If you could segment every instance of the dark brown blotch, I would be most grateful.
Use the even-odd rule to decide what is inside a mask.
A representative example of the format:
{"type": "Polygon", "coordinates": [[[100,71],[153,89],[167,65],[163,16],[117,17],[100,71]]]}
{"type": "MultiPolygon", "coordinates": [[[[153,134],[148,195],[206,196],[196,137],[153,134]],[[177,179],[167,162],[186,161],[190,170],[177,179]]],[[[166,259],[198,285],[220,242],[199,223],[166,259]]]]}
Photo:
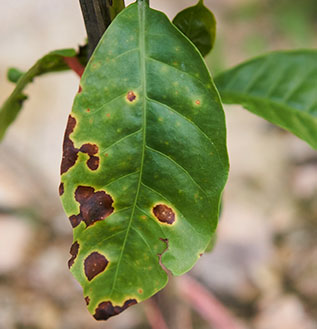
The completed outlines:
{"type": "Polygon", "coordinates": [[[78,157],[78,149],[74,147],[74,143],[73,142],[70,138],[70,134],[73,132],[76,125],[76,119],[69,115],[67,124],[64,137],[63,148],[63,154],[61,166],[61,174],[65,173],[66,172],[75,164],[78,157]]]}
{"type": "Polygon", "coordinates": [[[79,248],[80,247],[77,241],[73,243],[70,249],[70,253],[72,257],[69,259],[68,264],[69,269],[70,269],[74,262],[78,254],[79,248]]]}
{"type": "Polygon", "coordinates": [[[105,270],[109,262],[108,261],[105,256],[104,256],[97,252],[93,252],[86,258],[84,262],[84,266],[85,274],[88,280],[90,281],[97,275],[105,270]]]}
{"type": "Polygon", "coordinates": [[[155,216],[160,222],[172,225],[175,221],[175,214],[173,210],[169,207],[168,206],[163,204],[159,204],[153,208],[153,212],[155,216]]]}
{"type": "Polygon", "coordinates": [[[59,186],[59,194],[61,197],[64,193],[64,184],[62,181],[59,186]]]}
{"type": "Polygon", "coordinates": [[[110,195],[103,191],[99,191],[95,192],[94,188],[87,186],[78,186],[75,192],[75,198],[80,204],[80,214],[71,216],[70,220],[77,224],[76,227],[82,219],[88,227],[98,221],[102,220],[109,216],[114,210],[112,206],[113,200],[110,195]]]}
{"type": "Polygon", "coordinates": [[[124,306],[113,306],[113,304],[109,301],[100,303],[95,311],[94,318],[97,320],[106,320],[111,317],[117,315],[125,310],[129,307],[138,303],[135,299],[129,299],[122,305],[124,306]]]}
{"type": "Polygon", "coordinates": [[[82,220],[82,216],[81,218],[80,214],[78,215],[73,215],[69,217],[70,222],[73,228],[74,228],[79,225],[82,220]]]}
{"type": "Polygon", "coordinates": [[[87,166],[92,170],[97,170],[99,166],[99,157],[98,157],[94,155],[98,153],[98,147],[96,144],[92,144],[88,143],[81,146],[80,151],[89,155],[89,158],[87,162],[87,166]]]}
{"type": "Polygon", "coordinates": [[[96,144],[86,143],[87,144],[83,144],[80,149],[81,152],[86,153],[91,156],[96,154],[98,151],[98,146],[96,144]]]}
{"type": "Polygon", "coordinates": [[[129,91],[127,94],[127,99],[129,102],[133,102],[136,98],[136,96],[133,91],[129,91]]]}
{"type": "Polygon", "coordinates": [[[97,170],[99,166],[99,161],[100,163],[99,157],[95,156],[90,156],[90,157],[87,162],[87,166],[92,170],[97,170]]]}
{"type": "Polygon", "coordinates": [[[87,306],[89,305],[90,301],[90,297],[88,296],[87,296],[84,298],[87,306]]]}

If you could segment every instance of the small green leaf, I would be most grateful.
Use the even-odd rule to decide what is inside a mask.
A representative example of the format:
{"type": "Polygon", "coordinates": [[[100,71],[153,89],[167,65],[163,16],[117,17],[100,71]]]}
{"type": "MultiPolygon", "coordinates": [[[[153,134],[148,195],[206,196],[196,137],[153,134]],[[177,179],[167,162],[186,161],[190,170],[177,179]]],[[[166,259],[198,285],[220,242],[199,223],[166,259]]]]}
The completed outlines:
{"type": "Polygon", "coordinates": [[[53,51],[43,57],[39,60],[24,74],[20,71],[16,69],[10,69],[8,73],[8,79],[13,82],[17,83],[15,88],[12,93],[5,102],[0,109],[0,141],[2,140],[8,128],[15,119],[20,111],[24,102],[28,97],[22,93],[24,89],[35,77],[46,73],[67,70],[69,69],[64,61],[63,57],[72,57],[76,56],[76,51],[73,49],[65,49],[53,51]]]}
{"type": "Polygon", "coordinates": [[[231,104],[241,104],[244,108],[285,129],[291,132],[308,143],[314,148],[317,149],[317,50],[296,50],[294,51],[278,51],[250,60],[218,75],[215,79],[216,84],[218,88],[224,103],[231,104]]]}
{"type": "Polygon", "coordinates": [[[9,68],[7,74],[7,78],[10,82],[17,83],[20,78],[22,77],[25,72],[23,72],[16,68],[9,68]]]}
{"type": "Polygon", "coordinates": [[[60,193],[65,211],[74,229],[74,237],[69,264],[71,271],[82,286],[89,311],[99,320],[118,314],[129,306],[147,299],[165,286],[168,280],[167,269],[175,275],[181,275],[190,269],[205,250],[214,233],[218,218],[219,200],[227,178],[228,170],[225,121],[220,99],[200,53],[168,19],[163,13],[150,9],[146,2],[141,0],[124,9],[109,27],[100,41],[87,66],[80,82],[82,90],[75,98],[72,111],[68,121],[63,147],[60,193]]]}
{"type": "Polygon", "coordinates": [[[200,0],[196,5],[185,9],[176,15],[173,22],[196,46],[204,57],[212,50],[215,40],[216,34],[216,22],[215,18],[213,14],[209,9],[205,7],[202,0],[200,0]]]}
{"type": "Polygon", "coordinates": [[[112,22],[116,16],[125,8],[125,5],[124,0],[111,0],[106,2],[108,10],[109,10],[110,18],[112,22]]]}

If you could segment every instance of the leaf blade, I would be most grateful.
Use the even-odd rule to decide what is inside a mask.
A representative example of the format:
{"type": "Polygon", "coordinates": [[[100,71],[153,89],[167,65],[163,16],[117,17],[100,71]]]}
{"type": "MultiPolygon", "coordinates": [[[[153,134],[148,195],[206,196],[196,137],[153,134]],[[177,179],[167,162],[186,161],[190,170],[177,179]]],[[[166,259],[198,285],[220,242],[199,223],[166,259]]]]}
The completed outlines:
{"type": "Polygon", "coordinates": [[[189,7],[178,13],[173,20],[173,24],[177,26],[195,45],[199,50],[203,56],[206,56],[213,48],[216,36],[216,21],[214,16],[212,12],[206,7],[204,5],[202,0],[199,0],[195,6],[189,7]]]}
{"type": "Polygon", "coordinates": [[[279,51],[271,53],[243,63],[218,75],[215,79],[215,81],[224,103],[233,104],[240,104],[248,110],[281,127],[291,132],[308,143],[314,148],[317,149],[317,138],[316,134],[317,124],[317,50],[297,50],[295,51],[279,51]]]}
{"type": "Polygon", "coordinates": [[[64,146],[72,146],[66,151],[72,150],[75,162],[62,173],[63,192],[61,196],[66,214],[71,218],[74,228],[74,242],[80,246],[71,270],[83,287],[85,296],[90,298],[89,311],[100,320],[102,308],[104,319],[125,309],[126,303],[138,302],[150,297],[166,285],[167,277],[164,266],[178,276],[190,269],[205,249],[217,224],[219,199],[227,177],[228,165],[224,116],[219,98],[209,74],[200,54],[186,38],[172,25],[164,14],[151,9],[142,0],[121,12],[107,30],[91,58],[81,79],[82,92],[76,96],[71,115],[76,122],[66,134],[64,146]],[[83,265],[93,252],[101,253],[108,261],[106,269],[90,281],[87,280],[83,265]],[[106,216],[88,218],[89,212],[98,208],[92,199],[107,195],[113,200],[112,211],[106,216]],[[83,150],[83,145],[96,145],[99,150],[92,155],[98,157],[99,167],[90,171],[87,164],[92,153],[83,150]],[[193,251],[183,246],[187,242],[194,246],[193,251]],[[189,155],[184,151],[187,147],[191,150],[189,155]]]}

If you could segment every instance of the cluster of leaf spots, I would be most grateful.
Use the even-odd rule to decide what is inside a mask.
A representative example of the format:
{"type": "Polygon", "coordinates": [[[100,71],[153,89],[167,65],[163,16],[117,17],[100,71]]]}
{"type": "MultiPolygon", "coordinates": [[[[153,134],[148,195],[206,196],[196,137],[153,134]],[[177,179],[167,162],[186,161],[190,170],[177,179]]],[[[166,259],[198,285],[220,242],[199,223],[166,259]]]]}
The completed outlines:
{"type": "Polygon", "coordinates": [[[68,121],[65,133],[63,145],[63,156],[61,166],[61,175],[68,171],[71,167],[75,165],[78,157],[78,152],[86,153],[90,157],[87,161],[87,165],[90,170],[97,170],[99,166],[99,157],[95,155],[98,153],[98,146],[94,144],[88,143],[82,145],[79,149],[75,147],[73,142],[70,138],[70,134],[73,132],[76,125],[76,119],[69,115],[68,121]]]}
{"type": "MultiPolygon", "coordinates": [[[[84,271],[86,276],[89,281],[93,280],[97,275],[103,272],[106,268],[109,262],[106,257],[102,255],[98,252],[93,252],[84,260],[84,271]]],[[[116,315],[120,313],[129,307],[137,303],[136,299],[129,299],[121,306],[113,306],[112,301],[107,301],[99,303],[98,307],[96,308],[94,316],[96,320],[106,320],[110,317],[116,315]]],[[[70,250],[71,257],[68,263],[69,268],[71,268],[78,254],[79,246],[78,242],[74,242],[70,250]]],[[[86,296],[84,299],[88,307],[90,301],[90,297],[86,296]]]]}

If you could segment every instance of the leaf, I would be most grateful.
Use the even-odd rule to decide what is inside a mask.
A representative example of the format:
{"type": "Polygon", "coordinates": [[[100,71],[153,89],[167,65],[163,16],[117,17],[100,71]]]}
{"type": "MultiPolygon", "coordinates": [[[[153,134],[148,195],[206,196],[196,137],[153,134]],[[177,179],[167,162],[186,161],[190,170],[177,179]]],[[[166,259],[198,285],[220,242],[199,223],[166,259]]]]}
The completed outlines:
{"type": "Polygon", "coordinates": [[[17,83],[19,79],[23,76],[25,72],[23,72],[16,68],[9,68],[7,74],[7,78],[10,82],[17,83]]]}
{"type": "Polygon", "coordinates": [[[9,80],[17,83],[15,88],[12,93],[5,102],[0,109],[0,141],[2,140],[7,129],[16,118],[22,107],[23,103],[28,97],[23,92],[24,88],[37,76],[50,72],[60,71],[69,69],[64,61],[64,57],[74,57],[77,52],[73,49],[64,49],[62,50],[55,50],[46,55],[39,60],[24,74],[16,69],[12,69],[16,71],[15,72],[10,69],[8,73],[9,80]]]}
{"type": "Polygon", "coordinates": [[[218,88],[224,103],[231,104],[240,104],[251,112],[256,114],[273,123],[289,131],[310,144],[313,148],[317,149],[317,50],[297,50],[293,51],[278,51],[248,61],[218,75],[215,79],[216,84],[218,88]]]}
{"type": "Polygon", "coordinates": [[[215,40],[216,34],[216,22],[215,18],[213,14],[209,9],[205,7],[202,0],[198,1],[197,5],[187,8],[177,14],[173,21],[174,25],[176,25],[195,45],[199,50],[204,57],[212,50],[215,40]]]}
{"type": "Polygon", "coordinates": [[[111,21],[113,21],[116,16],[125,8],[125,5],[124,0],[109,0],[111,1],[107,1],[106,3],[109,13],[111,21]]]}
{"type": "Polygon", "coordinates": [[[89,311],[99,320],[118,314],[130,305],[148,298],[163,288],[168,280],[166,269],[179,276],[190,269],[205,250],[216,228],[218,216],[219,200],[228,175],[225,120],[220,100],[209,73],[199,52],[169,21],[163,13],[150,9],[145,1],[138,1],[121,12],[106,31],[90,60],[80,82],[83,91],[76,96],[66,129],[63,147],[60,193],[64,208],[74,229],[74,237],[69,265],[72,273],[82,286],[89,311]]]}

